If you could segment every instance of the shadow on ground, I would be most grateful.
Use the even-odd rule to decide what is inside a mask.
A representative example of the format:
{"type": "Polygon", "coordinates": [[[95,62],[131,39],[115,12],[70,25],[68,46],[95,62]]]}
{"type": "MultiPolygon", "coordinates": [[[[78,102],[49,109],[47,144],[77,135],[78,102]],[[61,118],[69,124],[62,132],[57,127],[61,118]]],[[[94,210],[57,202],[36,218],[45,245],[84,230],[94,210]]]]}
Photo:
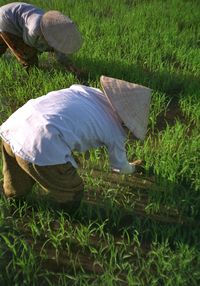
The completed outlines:
{"type": "MultiPolygon", "coordinates": [[[[161,113],[158,118],[157,126],[158,130],[163,130],[167,124],[174,125],[177,119],[183,122],[187,121],[187,120],[181,111],[179,104],[179,98],[184,97],[190,96],[198,90],[200,89],[200,78],[192,75],[187,75],[182,73],[179,69],[177,73],[173,72],[163,71],[164,72],[153,71],[146,67],[146,68],[139,64],[134,64],[121,62],[83,58],[85,59],[76,60],[76,64],[79,68],[84,70],[84,77],[77,79],[80,84],[89,85],[88,81],[91,82],[98,83],[101,75],[104,75],[117,78],[144,85],[150,87],[152,90],[166,94],[166,95],[170,102],[166,113],[161,113]]],[[[65,74],[67,72],[63,67],[54,65],[57,69],[65,74]]],[[[47,73],[49,69],[46,65],[47,73]]]]}
{"type": "MultiPolygon", "coordinates": [[[[83,77],[76,77],[74,74],[74,83],[78,83],[86,85],[93,83],[95,85],[99,83],[100,76],[103,75],[122,79],[144,85],[149,87],[153,90],[166,94],[166,95],[170,102],[166,113],[161,113],[158,117],[156,126],[158,130],[163,130],[167,124],[174,125],[177,119],[182,122],[188,121],[187,120],[181,111],[179,104],[179,99],[183,97],[188,97],[197,92],[200,88],[200,78],[192,75],[186,75],[178,69],[177,73],[173,72],[163,71],[164,72],[153,71],[141,64],[136,64],[106,60],[99,60],[87,58],[78,58],[73,62],[76,66],[84,71],[83,77]]],[[[56,72],[60,73],[64,76],[71,74],[66,68],[57,63],[54,57],[46,55],[39,60],[39,69],[47,73],[53,77],[55,76],[56,72]]],[[[16,61],[15,59],[9,56],[10,57],[4,57],[4,62],[12,65],[13,60],[16,61]]],[[[28,76],[23,71],[24,77],[28,76]]],[[[34,74],[36,71],[34,68],[34,74]]]]}
{"type": "Polygon", "coordinates": [[[151,88],[164,93],[168,96],[172,98],[178,98],[181,94],[185,94],[191,90],[199,90],[200,86],[200,78],[196,77],[192,75],[184,75],[179,69],[176,74],[175,72],[169,73],[167,70],[162,72],[153,71],[148,68],[144,68],[142,65],[138,64],[125,63],[113,61],[99,60],[92,60],[88,58],[84,58],[84,59],[76,64],[88,71],[89,79],[94,80],[98,80],[102,74],[107,76],[119,78],[132,82],[134,82],[148,86],[151,88]]]}
{"type": "MultiPolygon", "coordinates": [[[[76,58],[74,63],[78,68],[83,69],[86,73],[83,79],[80,79],[80,83],[84,84],[88,84],[88,81],[99,81],[99,77],[102,75],[119,78],[132,82],[145,85],[153,89],[164,93],[171,98],[175,100],[176,99],[183,95],[186,96],[188,92],[196,91],[200,89],[200,78],[190,74],[190,75],[185,74],[180,70],[177,69],[177,73],[173,72],[168,72],[167,70],[162,72],[154,71],[140,63],[136,64],[129,63],[116,61],[112,61],[104,59],[100,60],[88,58],[76,58]]],[[[39,68],[49,73],[57,71],[62,72],[64,76],[68,72],[65,67],[57,63],[52,55],[48,57],[47,55],[39,60],[39,68]]],[[[16,59],[8,55],[0,59],[8,64],[12,64],[12,62],[16,59]]]]}

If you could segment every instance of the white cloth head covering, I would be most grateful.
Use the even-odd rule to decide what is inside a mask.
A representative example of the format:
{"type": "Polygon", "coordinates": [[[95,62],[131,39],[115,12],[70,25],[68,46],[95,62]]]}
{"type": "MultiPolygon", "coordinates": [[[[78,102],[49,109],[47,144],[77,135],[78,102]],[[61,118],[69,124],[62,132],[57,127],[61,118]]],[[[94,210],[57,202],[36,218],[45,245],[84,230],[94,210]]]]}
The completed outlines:
{"type": "Polygon", "coordinates": [[[65,54],[70,54],[75,52],[80,49],[80,48],[82,44],[82,38],[80,33],[77,27],[70,18],[62,14],[61,12],[57,11],[49,11],[43,14],[40,24],[42,33],[45,39],[51,47],[52,47],[56,50],[65,54]]]}
{"type": "Polygon", "coordinates": [[[151,89],[148,88],[141,85],[136,84],[121,80],[104,76],[100,76],[100,82],[103,89],[104,93],[107,97],[113,108],[117,113],[123,122],[136,137],[142,140],[144,140],[147,130],[148,119],[150,106],[151,94],[151,89]]]}

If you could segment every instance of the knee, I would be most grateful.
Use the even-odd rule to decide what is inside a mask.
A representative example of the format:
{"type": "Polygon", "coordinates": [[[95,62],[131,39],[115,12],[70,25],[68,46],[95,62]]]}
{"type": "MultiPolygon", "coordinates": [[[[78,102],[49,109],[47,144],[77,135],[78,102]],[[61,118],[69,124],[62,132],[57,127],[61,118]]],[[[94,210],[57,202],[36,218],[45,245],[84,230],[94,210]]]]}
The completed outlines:
{"type": "Polygon", "coordinates": [[[10,199],[8,198],[13,198],[17,197],[17,193],[15,189],[13,188],[11,184],[8,184],[10,183],[6,181],[6,182],[3,183],[3,191],[2,191],[5,198],[10,199]]]}
{"type": "Polygon", "coordinates": [[[3,188],[3,192],[5,197],[8,198],[20,198],[24,197],[31,191],[31,187],[30,186],[26,186],[20,183],[16,184],[13,182],[11,181],[13,180],[7,177],[4,177],[3,188]]]}

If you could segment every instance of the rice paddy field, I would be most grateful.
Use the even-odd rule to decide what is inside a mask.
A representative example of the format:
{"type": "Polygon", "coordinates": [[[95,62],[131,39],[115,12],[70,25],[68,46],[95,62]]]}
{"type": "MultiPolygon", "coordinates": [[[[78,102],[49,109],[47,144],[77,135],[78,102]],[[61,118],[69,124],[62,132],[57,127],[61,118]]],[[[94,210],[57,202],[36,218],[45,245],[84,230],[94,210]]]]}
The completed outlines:
{"type": "MultiPolygon", "coordinates": [[[[73,82],[100,88],[99,77],[105,75],[148,86],[153,90],[147,137],[144,142],[134,141],[127,139],[127,152],[130,162],[139,159],[144,161],[144,168],[133,175],[120,175],[110,172],[106,149],[102,148],[90,151],[89,161],[84,154],[74,154],[79,160],[79,171],[85,183],[85,196],[79,209],[72,217],[62,211],[51,208],[41,195],[41,191],[37,185],[24,202],[17,205],[14,201],[7,201],[0,195],[0,286],[82,285],[105,286],[191,286],[200,285],[200,99],[200,2],[196,0],[115,0],[111,1],[107,0],[33,0],[28,2],[47,10],[59,10],[70,17],[77,23],[84,38],[84,43],[80,51],[73,55],[73,60],[77,67],[85,70],[85,77],[78,78],[57,63],[53,55],[44,53],[39,56],[39,69],[35,68],[27,74],[11,54],[7,53],[0,58],[0,124],[29,99],[38,97],[50,91],[69,87],[73,82]]],[[[12,2],[0,0],[0,5],[12,2]]],[[[4,180],[0,174],[0,184],[4,180]]]]}

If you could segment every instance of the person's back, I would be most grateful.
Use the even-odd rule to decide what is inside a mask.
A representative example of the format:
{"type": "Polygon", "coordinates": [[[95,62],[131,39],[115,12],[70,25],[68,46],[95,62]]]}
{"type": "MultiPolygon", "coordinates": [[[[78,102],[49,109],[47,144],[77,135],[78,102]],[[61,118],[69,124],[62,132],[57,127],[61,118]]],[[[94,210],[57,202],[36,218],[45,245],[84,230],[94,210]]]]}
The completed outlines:
{"type": "MultiPolygon", "coordinates": [[[[21,2],[15,2],[0,7],[0,32],[8,32],[22,38],[25,43],[31,47],[40,48],[37,42],[39,38],[42,34],[40,28],[40,22],[41,18],[44,13],[45,12],[41,9],[29,4],[21,2]]],[[[46,44],[47,48],[49,46],[46,44]]]]}
{"type": "Polygon", "coordinates": [[[73,85],[69,88],[51,92],[41,97],[29,101],[12,115],[1,127],[1,134],[13,149],[13,152],[24,159],[39,165],[51,165],[64,163],[70,161],[76,168],[76,164],[71,155],[71,151],[76,150],[80,152],[84,152],[92,148],[98,147],[102,145],[106,145],[110,151],[115,148],[124,144],[125,135],[118,117],[114,112],[109,102],[102,92],[98,89],[93,88],[80,85],[73,85]]]}
{"type": "Polygon", "coordinates": [[[45,11],[30,4],[22,2],[15,2],[0,7],[0,56],[4,54],[8,48],[25,68],[28,71],[31,66],[38,66],[38,53],[47,52],[54,52],[55,55],[58,62],[65,66],[70,71],[79,74],[80,71],[73,66],[69,57],[71,55],[80,49],[82,42],[82,37],[75,23],[67,16],[58,11],[45,11]]]}
{"type": "Polygon", "coordinates": [[[122,127],[122,122],[138,138],[143,139],[146,133],[148,116],[150,101],[150,89],[135,84],[112,78],[102,76],[100,80],[103,92],[98,89],[75,84],[69,88],[51,92],[36,99],[32,99],[20,108],[3,123],[0,128],[0,136],[2,137],[3,171],[3,189],[6,198],[20,198],[25,196],[31,189],[33,185],[37,182],[53,201],[57,203],[62,207],[66,207],[68,211],[78,207],[83,196],[84,186],[83,182],[76,169],[77,167],[71,151],[75,150],[82,152],[104,145],[107,147],[111,168],[115,171],[122,173],[129,174],[135,172],[135,167],[134,163],[129,163],[126,153],[125,144],[126,134],[122,127]]]}

